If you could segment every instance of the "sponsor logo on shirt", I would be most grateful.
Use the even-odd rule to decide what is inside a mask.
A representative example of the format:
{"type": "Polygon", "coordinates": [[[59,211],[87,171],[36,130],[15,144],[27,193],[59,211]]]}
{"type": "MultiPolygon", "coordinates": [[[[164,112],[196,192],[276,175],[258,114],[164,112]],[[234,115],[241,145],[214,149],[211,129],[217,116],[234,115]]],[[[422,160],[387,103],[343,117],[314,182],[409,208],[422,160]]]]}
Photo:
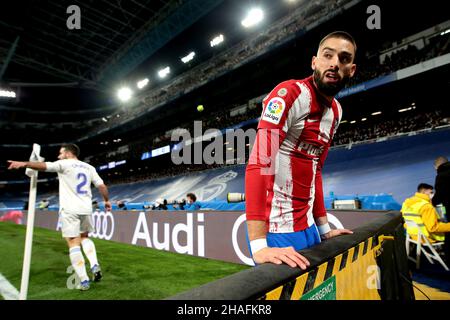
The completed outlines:
{"type": "Polygon", "coordinates": [[[283,113],[286,106],[284,99],[277,97],[273,97],[268,103],[266,108],[263,113],[262,120],[264,120],[271,123],[278,124],[279,124],[280,121],[283,113]]]}
{"type": "Polygon", "coordinates": [[[306,152],[306,154],[314,156],[319,156],[323,153],[324,147],[322,146],[318,147],[304,142],[300,142],[300,143],[298,146],[298,150],[306,152]]]}

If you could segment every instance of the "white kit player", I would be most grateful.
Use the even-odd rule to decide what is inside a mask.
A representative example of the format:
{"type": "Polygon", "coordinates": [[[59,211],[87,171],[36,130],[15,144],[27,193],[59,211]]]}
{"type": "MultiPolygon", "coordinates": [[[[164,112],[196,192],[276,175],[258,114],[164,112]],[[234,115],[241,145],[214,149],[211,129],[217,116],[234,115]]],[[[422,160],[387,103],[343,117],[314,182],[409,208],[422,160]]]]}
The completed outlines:
{"type": "Polygon", "coordinates": [[[88,290],[90,285],[85,266],[85,261],[81,250],[82,248],[90,263],[91,271],[93,275],[92,280],[99,281],[102,277],[100,266],[97,259],[96,249],[92,240],[88,238],[88,233],[94,231],[92,216],[92,202],[91,183],[97,187],[105,202],[105,209],[111,212],[111,204],[109,201],[108,189],[96,171],[94,167],[77,159],[80,151],[78,146],[74,144],[63,144],[59,151],[58,161],[52,162],[30,162],[8,161],[10,164],[8,169],[17,169],[28,168],[40,171],[53,172],[58,172],[59,182],[60,219],[62,227],[62,235],[67,241],[69,248],[71,263],[81,281],[80,286],[80,290],[88,290]]]}

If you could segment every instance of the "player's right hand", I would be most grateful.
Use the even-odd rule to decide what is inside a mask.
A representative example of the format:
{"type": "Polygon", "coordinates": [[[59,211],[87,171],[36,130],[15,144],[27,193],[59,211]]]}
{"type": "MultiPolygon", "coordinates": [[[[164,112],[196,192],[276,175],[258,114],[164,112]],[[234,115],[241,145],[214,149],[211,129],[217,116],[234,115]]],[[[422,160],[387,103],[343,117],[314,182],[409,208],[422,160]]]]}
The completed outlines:
{"type": "Polygon", "coordinates": [[[110,201],[105,201],[104,206],[105,204],[105,210],[108,211],[112,211],[112,206],[110,201]]]}
{"type": "Polygon", "coordinates": [[[277,248],[271,247],[267,247],[260,250],[253,254],[253,258],[256,264],[269,263],[280,264],[284,263],[289,265],[291,267],[300,267],[303,271],[310,265],[309,261],[303,256],[296,251],[293,247],[277,248]]]}
{"type": "Polygon", "coordinates": [[[8,160],[9,166],[8,168],[9,170],[16,169],[26,168],[26,163],[24,162],[8,160]]]}

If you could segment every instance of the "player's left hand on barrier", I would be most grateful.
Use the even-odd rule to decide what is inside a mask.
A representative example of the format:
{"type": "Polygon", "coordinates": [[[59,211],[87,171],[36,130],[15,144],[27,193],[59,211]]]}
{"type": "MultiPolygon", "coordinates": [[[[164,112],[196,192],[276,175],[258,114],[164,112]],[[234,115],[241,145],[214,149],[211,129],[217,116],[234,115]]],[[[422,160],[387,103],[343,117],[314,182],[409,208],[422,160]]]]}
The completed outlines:
{"type": "Polygon", "coordinates": [[[26,163],[25,162],[21,162],[17,161],[8,160],[9,165],[8,169],[10,170],[15,169],[19,169],[24,168],[26,167],[26,163]]]}
{"type": "Polygon", "coordinates": [[[110,201],[106,201],[104,204],[105,206],[105,210],[108,211],[112,211],[112,206],[110,201]]]}
{"type": "Polygon", "coordinates": [[[330,239],[331,238],[342,235],[349,234],[353,234],[353,231],[346,229],[334,229],[330,231],[329,232],[322,235],[321,236],[322,240],[330,239]]]}
{"type": "Polygon", "coordinates": [[[288,265],[293,268],[298,266],[304,271],[310,264],[308,259],[300,254],[291,246],[291,247],[278,248],[274,247],[266,247],[261,249],[253,254],[253,258],[256,264],[269,263],[280,264],[284,263],[288,265]]]}

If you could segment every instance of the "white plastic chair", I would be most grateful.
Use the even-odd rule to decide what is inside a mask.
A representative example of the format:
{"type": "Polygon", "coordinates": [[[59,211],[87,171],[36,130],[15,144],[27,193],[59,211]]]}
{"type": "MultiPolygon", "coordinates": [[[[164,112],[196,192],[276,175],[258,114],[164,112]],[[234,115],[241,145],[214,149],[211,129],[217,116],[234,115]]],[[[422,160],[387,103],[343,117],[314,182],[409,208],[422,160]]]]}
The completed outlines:
{"type": "Polygon", "coordinates": [[[444,243],[443,241],[435,242],[431,243],[427,237],[422,233],[420,228],[415,221],[405,220],[406,224],[408,228],[417,228],[418,231],[417,240],[412,239],[407,232],[406,239],[406,248],[408,259],[409,259],[416,263],[416,268],[419,269],[420,263],[420,257],[422,253],[432,265],[434,264],[433,260],[437,260],[444,268],[447,272],[449,269],[435,248],[443,245],[444,243]],[[410,243],[416,244],[416,258],[410,257],[410,243]]]}

